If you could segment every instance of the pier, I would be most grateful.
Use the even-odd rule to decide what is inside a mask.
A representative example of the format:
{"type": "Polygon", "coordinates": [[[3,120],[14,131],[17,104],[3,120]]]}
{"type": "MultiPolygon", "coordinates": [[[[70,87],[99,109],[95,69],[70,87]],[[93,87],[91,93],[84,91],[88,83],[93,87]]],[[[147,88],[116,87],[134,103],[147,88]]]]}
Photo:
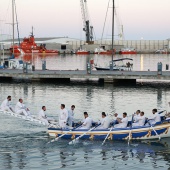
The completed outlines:
{"type": "Polygon", "coordinates": [[[27,79],[39,81],[41,80],[45,81],[52,80],[52,79],[60,82],[69,82],[71,78],[72,79],[88,79],[86,80],[93,79],[97,79],[106,83],[112,83],[120,81],[121,82],[126,83],[136,83],[136,80],[142,79],[151,80],[170,80],[170,71],[164,71],[160,74],[159,75],[157,71],[91,71],[90,75],[86,70],[36,70],[34,71],[28,70],[27,74],[22,71],[24,70],[8,69],[3,69],[1,70],[0,71],[0,82],[4,79],[11,79],[15,78],[20,79],[27,79]]]}

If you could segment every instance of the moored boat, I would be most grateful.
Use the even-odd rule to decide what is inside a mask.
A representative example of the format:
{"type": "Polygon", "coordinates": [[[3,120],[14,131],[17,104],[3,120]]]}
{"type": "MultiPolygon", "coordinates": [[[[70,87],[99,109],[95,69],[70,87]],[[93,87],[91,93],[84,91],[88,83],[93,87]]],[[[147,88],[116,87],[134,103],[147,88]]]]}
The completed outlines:
{"type": "Polygon", "coordinates": [[[81,49],[79,50],[77,50],[76,53],[78,55],[86,55],[90,54],[89,51],[81,49]]]}
{"type": "Polygon", "coordinates": [[[39,53],[57,54],[59,53],[58,50],[50,50],[46,49],[45,44],[41,44],[39,47],[35,42],[35,39],[33,33],[33,31],[30,36],[31,37],[25,38],[24,38],[20,45],[17,45],[11,46],[10,50],[12,54],[14,49],[14,54],[24,54],[39,53]]]}
{"type": "Polygon", "coordinates": [[[133,48],[122,48],[119,52],[119,54],[137,54],[137,51],[133,48]]]}

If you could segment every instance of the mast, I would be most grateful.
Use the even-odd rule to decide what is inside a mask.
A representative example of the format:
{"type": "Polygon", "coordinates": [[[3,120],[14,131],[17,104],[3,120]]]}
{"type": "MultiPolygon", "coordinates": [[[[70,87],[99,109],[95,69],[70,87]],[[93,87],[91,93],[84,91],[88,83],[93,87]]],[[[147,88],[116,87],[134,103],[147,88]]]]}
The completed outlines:
{"type": "Polygon", "coordinates": [[[114,7],[115,9],[114,4],[114,0],[113,1],[113,5],[112,18],[112,63],[111,70],[113,70],[113,61],[114,51],[113,47],[114,49],[114,7]]]}
{"type": "Polygon", "coordinates": [[[13,55],[14,53],[14,24],[15,26],[14,19],[14,0],[12,0],[12,26],[13,38],[12,42],[13,48],[13,55]]]}

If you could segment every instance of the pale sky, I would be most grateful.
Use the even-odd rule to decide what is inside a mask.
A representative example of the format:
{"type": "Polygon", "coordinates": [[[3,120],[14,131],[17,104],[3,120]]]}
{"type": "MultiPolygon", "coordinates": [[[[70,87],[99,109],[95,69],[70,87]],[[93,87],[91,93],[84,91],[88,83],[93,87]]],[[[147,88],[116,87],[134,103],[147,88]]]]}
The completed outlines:
{"type": "MultiPolygon", "coordinates": [[[[34,27],[34,31],[35,37],[60,37],[67,36],[71,38],[85,39],[85,34],[82,30],[83,24],[80,4],[80,0],[16,0],[17,14],[19,25],[20,37],[26,37],[30,34],[32,25],[34,27]]],[[[125,38],[127,40],[138,40],[142,39],[151,40],[164,40],[170,37],[170,19],[169,21],[170,11],[169,9],[170,5],[170,0],[115,0],[115,4],[117,13],[118,14],[115,20],[120,22],[115,22],[115,39],[118,39],[118,30],[120,30],[121,25],[123,25],[125,38]]],[[[94,28],[95,34],[95,39],[100,39],[102,35],[102,31],[108,3],[109,0],[87,0],[87,2],[90,19],[94,28]]],[[[12,34],[11,30],[12,26],[5,24],[12,22],[11,16],[12,0],[0,0],[0,21],[0,30],[0,34],[12,34]]],[[[112,8],[109,8],[109,10],[104,34],[104,38],[111,38],[111,24],[112,8]]],[[[112,0],[110,0],[110,7],[112,7],[112,0]]],[[[17,37],[17,34],[14,35],[17,37]]]]}

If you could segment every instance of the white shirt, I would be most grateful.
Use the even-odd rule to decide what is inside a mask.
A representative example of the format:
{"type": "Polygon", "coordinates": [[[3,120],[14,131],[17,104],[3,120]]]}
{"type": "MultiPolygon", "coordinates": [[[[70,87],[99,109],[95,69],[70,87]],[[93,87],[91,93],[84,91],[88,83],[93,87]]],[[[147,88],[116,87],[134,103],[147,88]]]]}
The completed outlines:
{"type": "Polygon", "coordinates": [[[17,111],[22,109],[26,109],[25,105],[23,103],[17,102],[16,107],[15,105],[15,109],[16,113],[17,111]]]}
{"type": "Polygon", "coordinates": [[[151,123],[154,124],[161,121],[161,119],[160,114],[157,113],[157,112],[150,117],[148,118],[152,120],[151,123]]]}
{"type": "Polygon", "coordinates": [[[121,122],[113,127],[117,128],[126,128],[128,123],[128,118],[126,117],[124,118],[122,118],[121,122]]]}
{"type": "Polygon", "coordinates": [[[135,122],[136,124],[137,122],[138,126],[144,126],[146,118],[145,120],[145,116],[137,116],[135,122]]]}
{"type": "Polygon", "coordinates": [[[85,118],[87,119],[84,119],[82,126],[83,129],[89,129],[92,125],[93,120],[89,117],[85,118]]]}
{"type": "Polygon", "coordinates": [[[101,119],[100,122],[102,127],[105,128],[109,128],[111,120],[110,122],[110,120],[108,116],[106,116],[106,117],[101,119]]]}
{"type": "Polygon", "coordinates": [[[140,116],[140,113],[138,114],[135,113],[134,117],[133,118],[134,122],[136,122],[140,116]]]}
{"type": "Polygon", "coordinates": [[[71,119],[73,122],[74,114],[74,109],[73,111],[72,109],[68,111],[68,119],[71,119]]]}
{"type": "Polygon", "coordinates": [[[3,110],[7,107],[10,107],[10,101],[9,103],[8,99],[6,99],[2,102],[1,107],[2,111],[3,110]]]}
{"type": "Polygon", "coordinates": [[[63,108],[65,109],[61,109],[60,111],[59,120],[66,122],[67,122],[68,118],[68,113],[67,109],[63,108]]]}
{"type": "Polygon", "coordinates": [[[39,110],[38,117],[40,119],[46,119],[47,118],[45,114],[43,108],[40,112],[39,110]]]}

